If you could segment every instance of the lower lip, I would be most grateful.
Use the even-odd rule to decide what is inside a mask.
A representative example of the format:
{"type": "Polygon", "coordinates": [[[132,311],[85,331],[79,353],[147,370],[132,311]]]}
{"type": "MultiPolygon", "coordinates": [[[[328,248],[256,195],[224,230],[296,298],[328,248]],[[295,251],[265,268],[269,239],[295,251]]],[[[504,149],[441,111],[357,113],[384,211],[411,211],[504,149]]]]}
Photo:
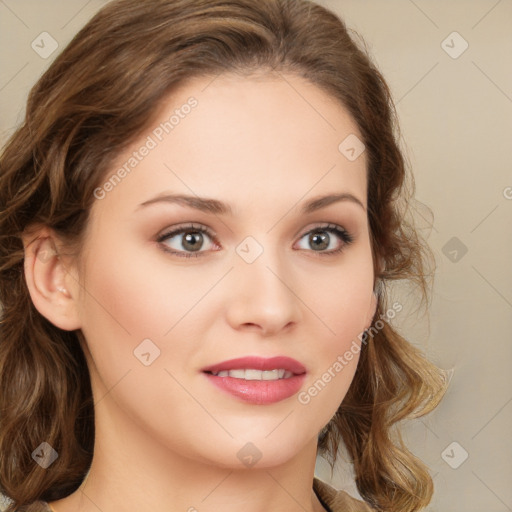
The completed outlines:
{"type": "Polygon", "coordinates": [[[246,402],[259,405],[272,404],[283,400],[292,396],[298,392],[302,385],[305,378],[305,374],[297,375],[285,379],[271,380],[248,380],[229,377],[219,377],[211,374],[205,373],[210,382],[222,390],[246,402]]]}

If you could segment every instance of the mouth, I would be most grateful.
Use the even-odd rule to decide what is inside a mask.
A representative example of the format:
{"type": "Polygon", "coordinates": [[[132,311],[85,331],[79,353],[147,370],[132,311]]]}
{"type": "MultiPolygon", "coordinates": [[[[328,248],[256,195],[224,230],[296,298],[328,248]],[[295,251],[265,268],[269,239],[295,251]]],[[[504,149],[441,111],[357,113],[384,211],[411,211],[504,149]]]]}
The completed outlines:
{"type": "Polygon", "coordinates": [[[285,369],[262,370],[252,369],[235,369],[231,370],[224,370],[216,372],[205,372],[218,377],[229,377],[246,380],[263,380],[267,381],[290,378],[295,374],[285,369]]]}
{"type": "Polygon", "coordinates": [[[270,358],[264,358],[251,356],[227,361],[202,369],[202,371],[211,383],[219,389],[244,402],[261,405],[275,403],[290,397],[298,392],[305,378],[306,370],[304,366],[294,359],[282,356],[270,358]]]}

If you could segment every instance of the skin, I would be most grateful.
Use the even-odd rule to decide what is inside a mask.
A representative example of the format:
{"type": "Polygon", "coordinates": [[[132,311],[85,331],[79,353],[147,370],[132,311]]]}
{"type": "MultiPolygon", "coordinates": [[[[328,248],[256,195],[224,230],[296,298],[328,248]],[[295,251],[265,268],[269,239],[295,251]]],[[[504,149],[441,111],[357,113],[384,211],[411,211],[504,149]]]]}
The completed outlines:
{"type": "MultiPolygon", "coordinates": [[[[105,198],[95,200],[85,235],[85,249],[78,259],[37,257],[52,247],[66,252],[60,241],[46,227],[24,238],[26,249],[25,271],[32,299],[40,312],[61,329],[82,329],[95,401],[96,425],[95,454],[89,476],[78,490],[66,498],[50,503],[55,511],[230,511],[323,511],[312,489],[318,432],[330,421],[349,388],[357,365],[358,354],[305,406],[294,396],[270,405],[249,404],[215,388],[200,370],[206,366],[245,355],[294,357],[306,367],[307,375],[301,391],[307,390],[351,345],[371,321],[375,308],[373,264],[366,210],[366,154],[350,162],[337,148],[350,133],[362,138],[355,122],[341,105],[317,87],[291,74],[240,77],[226,74],[215,78],[195,78],[167,97],[151,127],[117,159],[106,179],[146,142],[153,129],[193,95],[199,103],[105,198]],[[183,234],[159,243],[156,239],[171,228],[191,223],[212,230],[216,240],[204,235],[200,258],[185,258],[164,252],[163,247],[182,251],[183,234]],[[141,203],[164,193],[181,193],[218,199],[231,205],[234,215],[219,215],[164,202],[138,208],[141,203]],[[347,230],[354,238],[340,253],[322,256],[308,240],[309,230],[331,223],[347,230]],[[363,205],[345,199],[310,214],[299,213],[300,206],[310,198],[335,192],[353,194],[363,205]],[[160,355],[147,367],[134,356],[134,349],[148,337],[160,350],[160,355]],[[264,251],[249,265],[235,250],[247,236],[253,237],[264,251]],[[244,465],[236,454],[249,442],[256,446],[262,457],[252,468],[244,465]]],[[[323,232],[331,239],[324,253],[345,244],[335,233],[323,232]]]]}

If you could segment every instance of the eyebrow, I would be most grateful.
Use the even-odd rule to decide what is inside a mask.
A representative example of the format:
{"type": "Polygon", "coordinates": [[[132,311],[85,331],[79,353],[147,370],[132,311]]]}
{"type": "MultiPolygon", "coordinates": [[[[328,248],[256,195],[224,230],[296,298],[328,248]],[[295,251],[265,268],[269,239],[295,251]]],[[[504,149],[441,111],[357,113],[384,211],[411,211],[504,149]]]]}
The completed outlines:
{"type": "MultiPolygon", "coordinates": [[[[142,203],[136,209],[160,203],[178,204],[184,206],[208,213],[223,215],[233,215],[233,211],[230,205],[216,199],[193,196],[182,194],[167,194],[157,196],[142,203]]],[[[367,211],[361,200],[352,194],[348,193],[340,193],[321,196],[316,197],[303,204],[300,210],[300,214],[308,214],[338,202],[350,202],[358,205],[365,211],[367,211]]]]}

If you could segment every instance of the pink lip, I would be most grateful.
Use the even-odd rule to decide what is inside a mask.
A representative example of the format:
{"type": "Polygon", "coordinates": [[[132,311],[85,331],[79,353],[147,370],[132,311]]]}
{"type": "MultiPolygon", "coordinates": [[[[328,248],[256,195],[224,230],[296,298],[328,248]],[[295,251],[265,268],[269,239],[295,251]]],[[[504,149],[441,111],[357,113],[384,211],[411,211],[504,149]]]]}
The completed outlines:
{"type": "Polygon", "coordinates": [[[292,396],[298,392],[304,381],[306,374],[306,368],[296,360],[282,356],[270,358],[247,357],[229,360],[203,369],[204,374],[212,384],[227,393],[245,402],[257,405],[264,405],[278,402],[292,396]],[[216,372],[235,369],[252,369],[263,370],[284,369],[293,373],[293,377],[269,381],[247,380],[229,377],[220,377],[207,372],[216,372]]]}

